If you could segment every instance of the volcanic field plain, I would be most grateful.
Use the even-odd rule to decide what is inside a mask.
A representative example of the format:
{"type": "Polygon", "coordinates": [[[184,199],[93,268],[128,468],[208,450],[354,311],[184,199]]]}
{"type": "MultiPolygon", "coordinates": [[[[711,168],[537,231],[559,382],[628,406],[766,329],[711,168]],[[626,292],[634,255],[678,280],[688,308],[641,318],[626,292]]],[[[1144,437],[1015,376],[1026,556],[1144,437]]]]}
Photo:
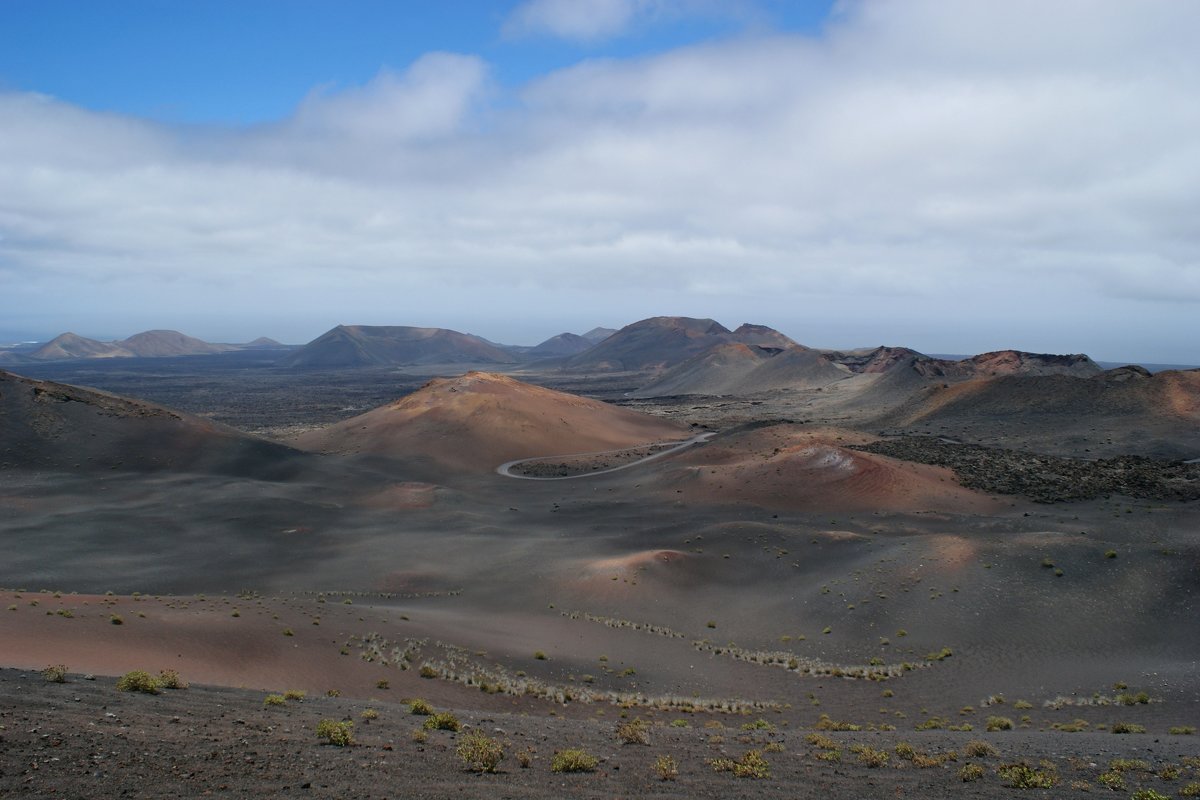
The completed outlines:
{"type": "Polygon", "coordinates": [[[1200,463],[1200,387],[1200,372],[1102,370],[1025,354],[996,357],[971,373],[886,352],[825,361],[815,350],[726,341],[668,363],[573,366],[570,360],[308,368],[282,365],[279,351],[14,364],[0,382],[0,797],[193,796],[210,793],[324,797],[1006,797],[1040,781],[1048,794],[1200,796],[1200,463]],[[505,748],[498,774],[473,773],[455,751],[476,730],[505,748]],[[191,687],[152,694],[117,691],[116,679],[131,670],[176,671],[191,687]],[[578,747],[599,759],[591,772],[551,771],[557,753],[578,747]],[[354,746],[334,747],[316,736],[319,721],[353,722],[354,746]],[[458,718],[462,731],[427,730],[415,698],[458,718]],[[701,373],[720,392],[683,391],[701,373]],[[41,671],[62,664],[61,683],[41,671]]]}

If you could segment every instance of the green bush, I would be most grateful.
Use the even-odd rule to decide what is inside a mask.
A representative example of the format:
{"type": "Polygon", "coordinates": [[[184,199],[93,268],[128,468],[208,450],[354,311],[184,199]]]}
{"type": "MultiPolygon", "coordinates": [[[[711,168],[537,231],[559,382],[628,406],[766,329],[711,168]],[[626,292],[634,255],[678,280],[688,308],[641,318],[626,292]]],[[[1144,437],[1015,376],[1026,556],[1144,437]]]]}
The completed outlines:
{"type": "Polygon", "coordinates": [[[1008,730],[1012,730],[1014,726],[1013,722],[1010,718],[995,716],[987,717],[986,726],[986,730],[990,732],[1008,730]]]}
{"type": "Polygon", "coordinates": [[[964,753],[969,757],[987,757],[999,755],[996,750],[989,742],[981,740],[969,740],[964,747],[964,753]]]}
{"type": "Polygon", "coordinates": [[[411,700],[409,704],[410,708],[410,713],[414,715],[427,716],[434,714],[434,708],[426,701],[420,698],[411,700]]]}
{"type": "Polygon", "coordinates": [[[740,778],[763,779],[770,777],[769,764],[758,750],[750,750],[737,759],[722,758],[710,760],[709,764],[716,772],[732,772],[734,776],[740,778]]]}
{"type": "Polygon", "coordinates": [[[1111,732],[1115,734],[1138,734],[1146,732],[1146,728],[1138,724],[1123,722],[1116,722],[1111,727],[1111,732]]]}
{"type": "Polygon", "coordinates": [[[160,687],[158,680],[147,672],[140,670],[136,670],[127,673],[118,680],[116,687],[119,691],[130,692],[140,692],[150,694],[158,694],[160,687]]]}
{"type": "Polygon", "coordinates": [[[279,694],[268,694],[264,699],[264,706],[269,707],[277,707],[286,705],[286,700],[284,696],[279,694]]]}
{"type": "Polygon", "coordinates": [[[348,746],[354,744],[352,731],[353,723],[349,721],[338,721],[331,719],[323,719],[318,724],[316,728],[317,735],[328,743],[340,747],[348,746]]]}
{"type": "Polygon", "coordinates": [[[551,763],[551,771],[559,773],[590,772],[594,771],[598,765],[599,759],[583,750],[577,748],[558,751],[553,755],[551,763]]]}
{"type": "Polygon", "coordinates": [[[500,762],[504,756],[503,746],[498,740],[494,739],[479,731],[470,731],[462,737],[456,750],[458,756],[471,770],[483,773],[495,773],[500,762]]]}
{"type": "Polygon", "coordinates": [[[446,712],[432,714],[428,716],[422,726],[428,730],[445,730],[457,732],[461,729],[461,723],[453,713],[446,712]]]}

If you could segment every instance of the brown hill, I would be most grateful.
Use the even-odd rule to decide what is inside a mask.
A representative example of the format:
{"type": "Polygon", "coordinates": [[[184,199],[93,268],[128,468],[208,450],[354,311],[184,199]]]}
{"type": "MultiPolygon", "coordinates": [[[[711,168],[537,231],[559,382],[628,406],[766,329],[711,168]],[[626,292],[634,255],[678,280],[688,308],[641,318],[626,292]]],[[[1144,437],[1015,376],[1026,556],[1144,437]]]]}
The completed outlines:
{"type": "Polygon", "coordinates": [[[135,355],[119,343],[102,342],[67,332],[55,338],[30,354],[30,358],[38,360],[57,360],[93,358],[131,357],[135,355]]]}
{"type": "Polygon", "coordinates": [[[663,370],[718,346],[735,343],[775,347],[796,346],[795,342],[778,332],[764,326],[744,324],[733,332],[711,319],[699,319],[684,317],[654,317],[626,326],[591,349],[568,360],[566,368],[573,370],[622,371],[663,370]]]}
{"type": "Polygon", "coordinates": [[[511,363],[516,360],[513,355],[479,337],[447,329],[400,326],[349,326],[339,325],[293,353],[283,362],[286,367],[351,367],[355,366],[469,363],[511,363]]]}
{"type": "Polygon", "coordinates": [[[146,402],[121,397],[94,390],[21,377],[0,370],[0,470],[15,468],[81,471],[108,469],[139,471],[168,469],[270,477],[287,472],[291,461],[302,456],[294,450],[246,435],[226,426],[146,402]]]}
{"type": "Polygon", "coordinates": [[[305,450],[402,457],[475,472],[491,471],[503,462],[522,458],[592,452],[625,448],[650,442],[683,438],[688,430],[681,424],[623,409],[605,403],[526,384],[501,375],[481,372],[471,372],[453,379],[435,379],[416,392],[393,403],[298,438],[295,443],[305,450]]]}
{"type": "Polygon", "coordinates": [[[850,510],[988,512],[1000,507],[995,499],[960,486],[952,471],[847,449],[844,445],[863,443],[869,438],[839,429],[813,429],[786,423],[730,432],[688,452],[662,467],[658,486],[691,503],[746,503],[767,508],[825,511],[850,510]]]}
{"type": "Polygon", "coordinates": [[[717,346],[670,369],[654,381],[632,394],[636,397],[649,397],[679,395],[716,395],[749,394],[787,389],[816,388],[844,379],[851,374],[848,369],[835,364],[819,352],[800,346],[793,346],[782,349],[762,347],[737,343],[717,346]]]}

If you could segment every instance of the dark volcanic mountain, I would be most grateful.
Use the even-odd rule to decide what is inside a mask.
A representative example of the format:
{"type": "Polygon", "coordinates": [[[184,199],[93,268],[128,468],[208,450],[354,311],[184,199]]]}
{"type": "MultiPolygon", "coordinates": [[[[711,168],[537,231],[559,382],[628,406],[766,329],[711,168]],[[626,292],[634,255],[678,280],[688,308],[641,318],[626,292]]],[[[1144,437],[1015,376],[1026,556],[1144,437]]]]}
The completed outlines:
{"type": "Polygon", "coordinates": [[[148,358],[211,354],[240,349],[237,345],[209,343],[173,330],[151,330],[136,334],[124,340],[113,342],[103,342],[69,333],[64,333],[31,353],[29,358],[44,361],[76,359],[125,358],[135,357],[148,358]]]}
{"type": "Polygon", "coordinates": [[[668,370],[651,383],[632,394],[636,397],[656,397],[676,395],[719,395],[750,394],[785,389],[800,389],[820,387],[849,377],[852,373],[845,367],[835,364],[820,352],[799,345],[781,349],[734,343],[717,346],[668,370]]]}
{"type": "Polygon", "coordinates": [[[596,327],[581,335],[583,338],[594,344],[598,344],[617,332],[617,329],[602,327],[596,327]]]}
{"type": "Polygon", "coordinates": [[[526,355],[537,358],[544,358],[575,355],[590,349],[594,346],[593,342],[582,336],[567,332],[552,337],[527,351],[526,355]]]}
{"type": "Polygon", "coordinates": [[[168,470],[274,477],[303,455],[287,447],[261,440],[214,422],[148,403],[79,387],[25,378],[0,370],[0,470],[14,468],[62,470],[66,471],[117,470],[133,471],[168,470]]]}
{"type": "Polygon", "coordinates": [[[479,337],[447,329],[398,326],[349,326],[339,325],[293,353],[282,363],[287,367],[338,367],[465,363],[513,363],[516,357],[479,337]]]}
{"type": "Polygon", "coordinates": [[[737,343],[781,348],[797,344],[782,334],[764,326],[744,325],[732,332],[714,320],[683,317],[654,317],[626,326],[591,349],[569,360],[565,366],[570,370],[633,371],[666,369],[718,346],[737,343]]]}
{"type": "Polygon", "coordinates": [[[173,330],[152,330],[136,334],[116,344],[137,357],[150,358],[190,355],[211,354],[237,349],[235,345],[212,344],[173,330]]]}
{"type": "Polygon", "coordinates": [[[133,357],[133,353],[117,343],[102,342],[84,337],[69,332],[60,335],[30,354],[30,358],[38,360],[57,360],[93,358],[133,357]]]}

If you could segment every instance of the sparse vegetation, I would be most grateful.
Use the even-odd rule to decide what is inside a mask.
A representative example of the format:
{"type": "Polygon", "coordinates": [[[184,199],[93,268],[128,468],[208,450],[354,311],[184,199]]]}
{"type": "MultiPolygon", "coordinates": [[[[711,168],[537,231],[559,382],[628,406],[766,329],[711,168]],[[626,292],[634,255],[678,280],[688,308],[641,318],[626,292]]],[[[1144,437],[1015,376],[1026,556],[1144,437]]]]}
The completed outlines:
{"type": "Polygon", "coordinates": [[[65,683],[68,670],[65,665],[60,664],[48,666],[42,670],[42,676],[45,681],[56,683],[65,683]]]}
{"type": "Polygon", "coordinates": [[[716,772],[731,772],[737,778],[765,779],[770,777],[769,764],[759,750],[749,750],[737,759],[724,758],[712,759],[708,763],[716,772]]]}
{"type": "Polygon", "coordinates": [[[1143,725],[1125,722],[1116,722],[1111,727],[1111,732],[1115,734],[1136,734],[1145,733],[1146,729],[1143,725]]]}
{"type": "Polygon", "coordinates": [[[989,732],[1012,730],[1014,726],[1013,721],[1007,717],[993,716],[989,716],[986,722],[986,730],[989,732]]]}
{"type": "Polygon", "coordinates": [[[618,724],[616,731],[617,738],[624,744],[631,744],[650,745],[649,724],[639,717],[629,721],[618,724]]]}
{"type": "Polygon", "coordinates": [[[500,741],[488,736],[480,731],[470,731],[462,737],[456,750],[456,754],[471,770],[483,773],[496,773],[499,764],[504,757],[504,748],[500,741]]]}
{"type": "Polygon", "coordinates": [[[551,761],[551,772],[561,773],[590,772],[595,770],[599,763],[599,759],[582,749],[574,748],[555,752],[551,761]]]}
{"type": "Polygon", "coordinates": [[[147,672],[140,670],[135,670],[127,673],[118,680],[116,687],[119,691],[128,692],[137,692],[151,694],[158,694],[160,689],[159,681],[147,672]]]}
{"type": "Polygon", "coordinates": [[[410,713],[414,715],[427,716],[434,714],[434,708],[425,700],[417,698],[412,700],[408,703],[410,708],[410,713]]]}
{"type": "Polygon", "coordinates": [[[1194,735],[1196,731],[1195,726],[1177,726],[1169,728],[1169,735],[1194,735]]]}
{"type": "Polygon", "coordinates": [[[157,680],[160,687],[165,689],[178,690],[182,690],[187,689],[189,684],[184,680],[176,670],[170,669],[161,670],[157,680]]]}
{"type": "Polygon", "coordinates": [[[674,757],[664,754],[656,757],[653,766],[654,771],[661,781],[673,781],[678,777],[679,773],[678,765],[674,757]]]}
{"type": "Polygon", "coordinates": [[[455,715],[449,712],[442,712],[429,715],[423,723],[423,727],[428,730],[446,730],[456,732],[461,730],[461,723],[455,715]]]}
{"type": "Polygon", "coordinates": [[[297,701],[303,701],[306,697],[306,691],[293,689],[291,690],[287,690],[282,694],[286,700],[297,701]]]}
{"type": "Polygon", "coordinates": [[[268,694],[264,699],[264,707],[278,707],[286,705],[286,700],[284,696],[280,694],[268,694]]]}
{"type": "Polygon", "coordinates": [[[1007,787],[1024,789],[1031,788],[1052,788],[1058,784],[1059,780],[1056,770],[1043,766],[1041,769],[1022,763],[1002,765],[998,771],[1002,779],[1007,787]]]}
{"type": "Polygon", "coordinates": [[[968,763],[961,768],[958,773],[958,777],[964,782],[972,782],[982,778],[985,774],[985,770],[980,764],[968,763]]]}
{"type": "Polygon", "coordinates": [[[985,741],[976,739],[968,741],[964,746],[963,751],[966,756],[978,758],[993,757],[998,755],[997,750],[989,743],[985,741]]]}
{"type": "Polygon", "coordinates": [[[380,716],[378,711],[373,708],[367,708],[360,713],[360,717],[364,720],[368,722],[376,719],[380,716]]]}
{"type": "Polygon", "coordinates": [[[323,719],[318,723],[316,730],[317,736],[332,745],[342,747],[354,744],[353,733],[353,723],[349,721],[339,721],[331,719],[323,719]]]}

